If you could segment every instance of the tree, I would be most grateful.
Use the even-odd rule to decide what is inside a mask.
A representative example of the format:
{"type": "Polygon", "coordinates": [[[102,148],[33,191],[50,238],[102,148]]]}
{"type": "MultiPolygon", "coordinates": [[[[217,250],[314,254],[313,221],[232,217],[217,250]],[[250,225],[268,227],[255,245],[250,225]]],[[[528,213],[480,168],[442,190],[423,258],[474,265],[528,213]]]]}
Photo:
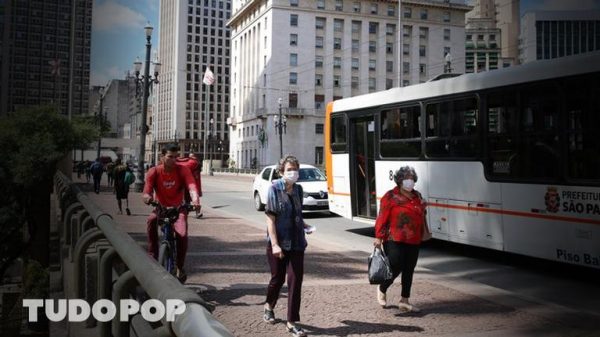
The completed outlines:
{"type": "Polygon", "coordinates": [[[75,144],[82,141],[83,131],[78,132],[65,117],[60,115],[53,106],[43,106],[25,109],[0,117],[0,186],[0,232],[3,239],[0,245],[0,277],[15,258],[24,253],[41,263],[43,267],[48,267],[48,249],[50,202],[50,196],[52,188],[52,181],[58,162],[73,149],[75,144]]]}

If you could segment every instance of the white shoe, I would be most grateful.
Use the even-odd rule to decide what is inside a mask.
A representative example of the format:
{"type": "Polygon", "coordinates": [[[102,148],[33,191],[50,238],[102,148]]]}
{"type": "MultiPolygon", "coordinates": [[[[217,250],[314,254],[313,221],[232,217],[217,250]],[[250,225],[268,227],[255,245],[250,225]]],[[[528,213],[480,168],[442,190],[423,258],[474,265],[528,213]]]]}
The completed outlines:
{"type": "Polygon", "coordinates": [[[420,309],[408,303],[400,302],[399,304],[399,308],[401,312],[405,312],[405,313],[409,312],[413,312],[416,313],[420,312],[420,309]]]}
{"type": "Polygon", "coordinates": [[[383,307],[385,307],[387,304],[386,297],[386,293],[381,292],[378,284],[377,289],[377,300],[379,304],[383,307]]]}

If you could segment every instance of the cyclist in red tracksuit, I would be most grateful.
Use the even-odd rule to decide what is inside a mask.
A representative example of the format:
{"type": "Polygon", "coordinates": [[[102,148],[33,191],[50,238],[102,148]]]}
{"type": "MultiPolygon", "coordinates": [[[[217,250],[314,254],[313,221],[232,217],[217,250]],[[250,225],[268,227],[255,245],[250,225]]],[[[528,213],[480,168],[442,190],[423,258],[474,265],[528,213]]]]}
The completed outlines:
{"type": "MultiPolygon", "coordinates": [[[[146,176],[143,194],[142,193],[143,202],[147,204],[154,200],[166,207],[176,207],[182,205],[184,201],[184,191],[188,190],[191,198],[192,206],[199,207],[198,189],[196,183],[192,174],[188,168],[184,166],[176,165],[176,160],[179,156],[179,147],[175,144],[169,144],[162,149],[161,164],[150,169],[146,176]]],[[[187,210],[183,208],[180,211],[178,220],[174,224],[174,229],[177,234],[177,255],[176,260],[177,272],[177,276],[180,280],[185,278],[185,272],[183,268],[188,245],[187,224],[187,210]]],[[[157,260],[158,254],[158,241],[157,224],[158,216],[155,209],[147,218],[148,250],[149,254],[157,260]]]]}

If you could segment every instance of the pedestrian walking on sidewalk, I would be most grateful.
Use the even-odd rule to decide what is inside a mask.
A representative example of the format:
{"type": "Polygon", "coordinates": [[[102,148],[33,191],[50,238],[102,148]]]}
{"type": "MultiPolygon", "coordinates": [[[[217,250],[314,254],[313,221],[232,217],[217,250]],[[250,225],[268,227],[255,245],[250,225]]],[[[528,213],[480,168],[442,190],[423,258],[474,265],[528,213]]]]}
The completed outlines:
{"type": "Polygon", "coordinates": [[[135,180],[133,177],[133,173],[127,165],[123,164],[120,158],[115,161],[115,165],[113,169],[114,183],[114,189],[118,205],[119,214],[123,214],[122,207],[122,199],[125,199],[126,205],[126,214],[131,215],[128,205],[128,199],[129,187],[131,183],[135,180]]]}
{"type": "Polygon", "coordinates": [[[299,163],[295,156],[288,155],[280,160],[278,170],[282,178],[275,181],[269,190],[266,207],[268,239],[267,257],[271,273],[271,278],[268,285],[263,317],[264,321],[274,324],[275,320],[274,308],[280,295],[280,291],[285,281],[287,272],[288,298],[288,307],[286,328],[293,336],[298,337],[306,336],[304,330],[296,324],[300,319],[301,292],[304,270],[304,254],[307,244],[304,229],[310,227],[303,220],[302,211],[303,191],[301,186],[296,183],[299,176],[299,163]]]}
{"type": "Polygon", "coordinates": [[[104,170],[104,168],[101,162],[100,163],[100,158],[97,158],[95,162],[90,166],[90,171],[92,175],[93,178],[94,188],[95,193],[98,194],[100,191],[100,183],[104,170]]]}
{"type": "Polygon", "coordinates": [[[418,178],[414,168],[405,166],[396,171],[393,178],[397,186],[382,197],[380,207],[380,211],[375,224],[375,237],[374,246],[379,247],[383,246],[384,250],[388,256],[393,275],[392,279],[377,286],[377,301],[382,306],[387,306],[387,290],[401,273],[402,292],[399,307],[402,312],[419,312],[418,308],[409,303],[410,294],[413,278],[414,270],[416,266],[421,242],[427,240],[431,237],[425,218],[426,203],[419,192],[413,188],[418,178]]]}
{"type": "Polygon", "coordinates": [[[106,168],[107,177],[108,179],[107,186],[110,187],[113,185],[114,177],[114,169],[116,166],[117,165],[116,162],[114,164],[111,160],[111,162],[107,163],[106,168]]]}

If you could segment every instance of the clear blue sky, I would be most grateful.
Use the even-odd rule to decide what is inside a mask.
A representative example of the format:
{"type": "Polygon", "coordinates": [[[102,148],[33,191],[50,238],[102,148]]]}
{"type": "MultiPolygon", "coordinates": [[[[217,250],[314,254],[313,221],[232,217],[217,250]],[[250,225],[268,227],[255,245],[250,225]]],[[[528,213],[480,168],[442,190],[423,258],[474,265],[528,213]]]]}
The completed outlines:
{"type": "MultiPolygon", "coordinates": [[[[145,37],[143,28],[148,20],[155,28],[153,35],[153,51],[157,47],[158,39],[158,16],[159,0],[94,0],[93,17],[91,59],[91,85],[104,85],[109,80],[115,78],[122,79],[126,71],[132,69],[132,65],[137,55],[144,61],[145,55],[145,37]]],[[[521,0],[521,14],[528,10],[565,10],[569,9],[582,10],[600,10],[600,0],[521,0]]],[[[167,0],[171,1],[184,1],[182,0],[167,0]]],[[[466,1],[470,3],[475,0],[466,1]]]]}
{"type": "MultiPolygon", "coordinates": [[[[158,16],[159,0],[95,0],[93,10],[90,85],[105,85],[108,80],[115,78],[123,79],[126,71],[132,69],[137,55],[143,61],[145,57],[145,34],[143,28],[148,20],[155,29],[152,36],[153,52],[157,46],[158,38],[158,16]]],[[[168,0],[172,2],[181,0],[168,0]]]]}

